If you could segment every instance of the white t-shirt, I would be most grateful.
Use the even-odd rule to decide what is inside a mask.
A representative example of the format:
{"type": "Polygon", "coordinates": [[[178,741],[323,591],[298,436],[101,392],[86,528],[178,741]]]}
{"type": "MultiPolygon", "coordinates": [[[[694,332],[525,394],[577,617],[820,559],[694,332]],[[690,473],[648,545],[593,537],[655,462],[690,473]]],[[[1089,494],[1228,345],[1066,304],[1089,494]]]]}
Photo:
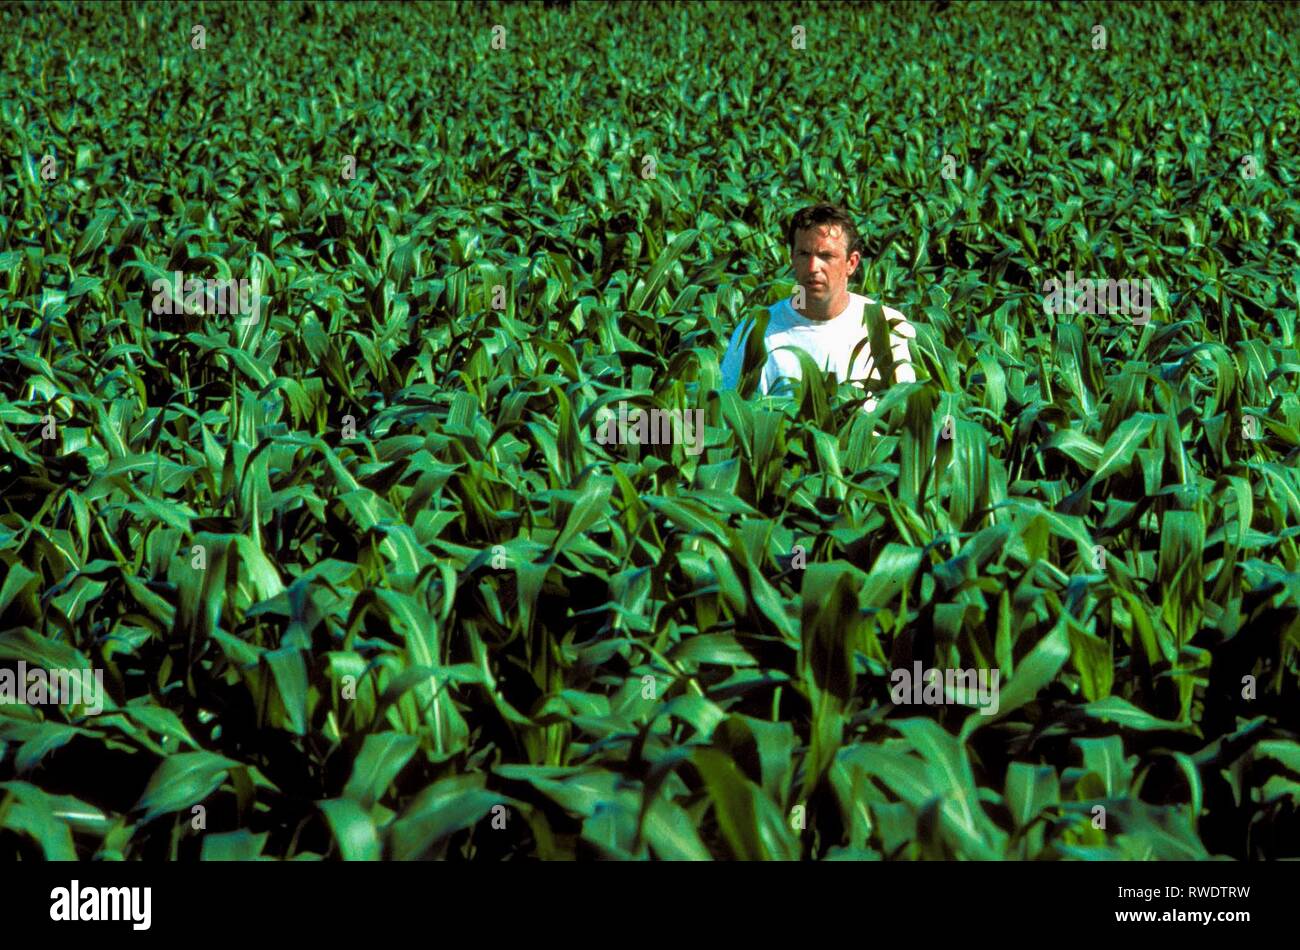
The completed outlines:
{"type": "MultiPolygon", "coordinates": [[[[782,377],[801,378],[800,364],[795,352],[780,347],[798,347],[808,353],[816,364],[828,372],[835,372],[839,381],[851,380],[858,386],[868,379],[880,379],[879,371],[874,366],[869,344],[864,344],[850,374],[848,362],[857,344],[867,336],[868,328],[864,321],[864,308],[876,302],[857,293],[850,293],[846,309],[830,320],[818,321],[802,316],[794,309],[789,297],[769,307],[769,321],[764,340],[767,356],[759,383],[759,393],[778,395],[788,391],[789,384],[782,381],[782,377]]],[[[915,336],[915,330],[899,311],[885,306],[884,315],[891,328],[891,348],[895,362],[895,381],[900,382],[915,381],[907,341],[915,336]]],[[[723,389],[734,389],[739,381],[746,339],[754,324],[747,319],[733,333],[721,366],[723,389]]],[[[868,398],[863,408],[868,412],[875,407],[875,398],[868,398]]]]}

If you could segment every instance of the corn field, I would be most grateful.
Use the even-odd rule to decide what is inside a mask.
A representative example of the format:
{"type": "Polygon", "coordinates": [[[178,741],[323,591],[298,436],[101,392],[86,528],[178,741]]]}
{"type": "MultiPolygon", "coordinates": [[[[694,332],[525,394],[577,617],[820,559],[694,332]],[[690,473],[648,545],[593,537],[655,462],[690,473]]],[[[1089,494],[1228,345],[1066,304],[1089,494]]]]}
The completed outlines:
{"type": "Polygon", "coordinates": [[[0,698],[0,858],[24,860],[1144,860],[1300,858],[1300,478],[1297,8],[1277,4],[257,4],[125,3],[0,6],[0,668],[99,671],[102,706],[0,698]],[[794,289],[784,225],[797,208],[828,199],[851,209],[868,250],[851,285],[909,316],[917,382],[887,387],[869,414],[852,388],[810,372],[789,399],[721,389],[719,360],[733,329],[794,289]],[[701,445],[598,440],[602,420],[623,406],[702,418],[701,445]],[[997,671],[997,710],[895,684],[927,669],[997,671]],[[1099,301],[1112,280],[1150,288],[1149,313],[1119,313],[1099,301]],[[1049,284],[1097,287],[1051,307],[1049,284]]]}

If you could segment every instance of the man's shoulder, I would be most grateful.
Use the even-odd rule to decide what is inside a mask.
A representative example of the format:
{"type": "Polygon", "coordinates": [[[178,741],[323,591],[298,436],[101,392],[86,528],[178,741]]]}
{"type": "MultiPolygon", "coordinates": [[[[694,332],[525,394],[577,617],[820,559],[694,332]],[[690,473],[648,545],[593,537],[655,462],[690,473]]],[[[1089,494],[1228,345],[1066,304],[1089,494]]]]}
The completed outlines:
{"type": "Polygon", "coordinates": [[[769,337],[786,331],[795,324],[794,313],[790,298],[784,297],[767,306],[768,315],[768,321],[764,337],[769,337]]]}
{"type": "MultiPolygon", "coordinates": [[[[904,313],[887,305],[881,304],[883,313],[893,332],[899,335],[910,338],[915,337],[916,333],[915,328],[904,313]]],[[[878,303],[879,302],[863,295],[852,294],[860,300],[864,308],[878,303]]]]}
{"type": "MultiPolygon", "coordinates": [[[[784,297],[767,306],[769,321],[764,337],[769,337],[790,330],[797,322],[790,298],[784,297]]],[[[883,312],[894,333],[909,338],[915,337],[916,333],[915,329],[904,313],[895,308],[882,304],[883,312]]],[[[867,306],[875,305],[877,301],[864,295],[851,292],[849,309],[861,317],[867,306]]],[[[833,322],[826,325],[827,331],[831,329],[833,322]]]]}
{"type": "MultiPolygon", "coordinates": [[[[768,319],[763,334],[764,345],[769,343],[772,337],[787,331],[792,323],[782,305],[788,306],[790,300],[782,298],[767,307],[768,319]]],[[[737,348],[744,347],[748,338],[758,324],[752,313],[739,321],[732,332],[730,346],[737,348]]]]}
{"type": "Polygon", "coordinates": [[[771,319],[784,319],[794,312],[791,303],[791,298],[787,296],[779,299],[768,305],[767,310],[771,319]]]}

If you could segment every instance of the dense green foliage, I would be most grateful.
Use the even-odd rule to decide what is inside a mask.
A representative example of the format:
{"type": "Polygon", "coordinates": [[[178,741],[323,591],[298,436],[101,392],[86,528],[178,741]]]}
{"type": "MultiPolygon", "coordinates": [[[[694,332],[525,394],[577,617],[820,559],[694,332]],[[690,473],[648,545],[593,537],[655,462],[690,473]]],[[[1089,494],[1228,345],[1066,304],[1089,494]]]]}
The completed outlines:
{"type": "Polygon", "coordinates": [[[1298,285],[1296,7],[1280,5],[612,5],[166,4],[0,6],[0,660],[105,670],[105,710],[0,704],[0,857],[1146,858],[1295,856],[1300,834],[1298,285]],[[813,377],[795,399],[762,404],[719,389],[721,351],[737,322],[792,290],[782,227],[797,207],[829,198],[857,215],[868,253],[852,286],[904,311],[916,326],[917,384],[891,387],[870,417],[813,377]],[[618,402],[705,412],[708,447],[598,444],[596,414],[618,402]],[[924,666],[1001,670],[998,715],[959,705],[894,705],[889,672],[924,666]],[[172,274],[261,280],[261,317],[155,313],[154,281],[172,274]],[[1044,311],[1042,282],[1067,275],[1152,280],[1151,318],[1044,311]]]}

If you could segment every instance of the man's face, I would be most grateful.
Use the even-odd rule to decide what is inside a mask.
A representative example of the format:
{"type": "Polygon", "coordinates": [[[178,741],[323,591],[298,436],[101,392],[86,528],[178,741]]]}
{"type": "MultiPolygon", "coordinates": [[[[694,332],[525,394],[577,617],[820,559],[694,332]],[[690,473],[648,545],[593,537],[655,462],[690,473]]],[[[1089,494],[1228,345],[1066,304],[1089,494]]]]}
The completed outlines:
{"type": "Polygon", "coordinates": [[[848,279],[856,271],[860,258],[858,251],[846,256],[848,239],[839,225],[816,225],[811,228],[796,230],[792,263],[798,284],[804,287],[810,308],[820,310],[825,306],[839,301],[847,292],[848,279]]]}

